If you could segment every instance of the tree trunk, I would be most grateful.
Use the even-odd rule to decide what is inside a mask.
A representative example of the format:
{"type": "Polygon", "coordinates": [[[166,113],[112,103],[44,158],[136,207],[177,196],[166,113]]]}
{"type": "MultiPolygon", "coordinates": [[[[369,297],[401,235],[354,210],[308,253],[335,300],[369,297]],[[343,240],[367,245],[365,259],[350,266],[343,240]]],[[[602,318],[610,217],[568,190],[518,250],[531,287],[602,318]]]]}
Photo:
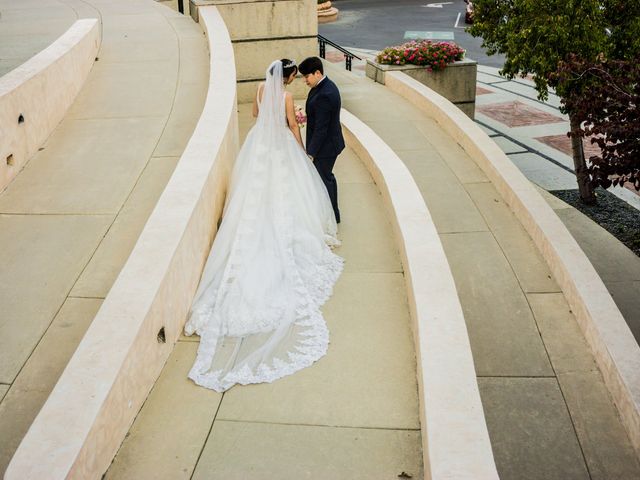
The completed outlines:
{"type": "MultiPolygon", "coordinates": [[[[571,137],[574,168],[577,180],[580,197],[582,202],[586,204],[591,205],[596,203],[596,199],[593,188],[590,182],[585,158],[584,154],[582,138],[578,136],[573,136],[571,137]]],[[[570,114],[571,131],[575,132],[579,130],[579,121],[575,119],[573,115],[570,114]]]]}

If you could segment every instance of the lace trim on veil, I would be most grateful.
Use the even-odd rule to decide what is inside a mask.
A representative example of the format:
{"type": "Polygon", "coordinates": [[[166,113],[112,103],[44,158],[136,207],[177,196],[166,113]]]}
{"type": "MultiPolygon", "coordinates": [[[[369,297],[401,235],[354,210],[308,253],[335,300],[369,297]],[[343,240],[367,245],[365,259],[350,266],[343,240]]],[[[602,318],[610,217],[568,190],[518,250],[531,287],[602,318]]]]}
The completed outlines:
{"type": "Polygon", "coordinates": [[[329,341],[329,331],[319,308],[331,296],[333,287],[343,269],[343,260],[334,254],[329,263],[325,266],[317,284],[307,289],[303,285],[299,285],[300,289],[306,290],[311,298],[311,302],[299,305],[296,309],[297,320],[294,325],[305,328],[299,334],[307,338],[300,341],[294,351],[287,352],[288,362],[274,356],[271,367],[265,363],[261,363],[255,372],[247,364],[237,370],[233,370],[224,374],[222,370],[211,371],[210,368],[220,336],[206,333],[202,336],[197,359],[189,373],[189,377],[198,384],[207,388],[222,392],[237,384],[270,383],[278,379],[296,372],[311,365],[327,353],[329,341]]]}
{"type": "MultiPolygon", "coordinates": [[[[319,239],[324,247],[317,263],[310,265],[305,264],[304,279],[296,262],[293,217],[287,206],[291,194],[286,167],[276,164],[275,171],[279,177],[278,204],[284,207],[273,217],[274,227],[284,245],[284,268],[294,281],[292,285],[295,299],[294,320],[288,324],[279,323],[289,305],[270,305],[263,311],[242,311],[241,299],[228,297],[229,290],[237,279],[237,273],[244,266],[243,247],[246,238],[253,233],[259,214],[258,194],[246,195],[242,200],[241,214],[217,288],[206,292],[206,299],[195,304],[185,328],[185,335],[196,333],[201,337],[196,360],[189,374],[190,378],[199,385],[222,392],[236,384],[268,383],[309,366],[326,354],[329,342],[329,332],[320,309],[332,294],[333,286],[343,270],[343,260],[329,249],[340,244],[336,237],[335,223],[323,225],[324,233],[319,239]],[[267,345],[271,338],[294,338],[293,344],[281,355],[269,355],[269,361],[262,360],[252,367],[242,361],[230,368],[213,369],[214,358],[224,339],[236,341],[238,345],[256,335],[265,335],[267,345]],[[221,318],[219,307],[223,301],[233,314],[233,326],[221,318]]],[[[281,62],[276,61],[269,68],[256,128],[263,128],[266,141],[257,143],[255,157],[267,154],[275,162],[284,160],[272,150],[278,150],[281,138],[276,129],[270,129],[284,113],[284,103],[281,62]]],[[[267,168],[262,161],[253,161],[247,173],[250,179],[246,185],[248,192],[255,192],[268,185],[267,168]]]]}

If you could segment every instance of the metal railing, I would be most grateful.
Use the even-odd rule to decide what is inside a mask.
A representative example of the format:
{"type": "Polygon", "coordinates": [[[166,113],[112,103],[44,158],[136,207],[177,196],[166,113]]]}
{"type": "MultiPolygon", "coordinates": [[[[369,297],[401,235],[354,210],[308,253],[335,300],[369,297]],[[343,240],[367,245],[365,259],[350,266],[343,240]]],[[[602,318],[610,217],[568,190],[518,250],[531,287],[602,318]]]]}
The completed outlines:
{"type": "Polygon", "coordinates": [[[335,48],[339,51],[344,54],[345,58],[345,66],[348,71],[351,71],[352,63],[352,59],[355,58],[359,60],[363,60],[361,58],[319,34],[318,33],[319,52],[319,56],[324,59],[326,54],[326,46],[327,44],[335,48]]]}

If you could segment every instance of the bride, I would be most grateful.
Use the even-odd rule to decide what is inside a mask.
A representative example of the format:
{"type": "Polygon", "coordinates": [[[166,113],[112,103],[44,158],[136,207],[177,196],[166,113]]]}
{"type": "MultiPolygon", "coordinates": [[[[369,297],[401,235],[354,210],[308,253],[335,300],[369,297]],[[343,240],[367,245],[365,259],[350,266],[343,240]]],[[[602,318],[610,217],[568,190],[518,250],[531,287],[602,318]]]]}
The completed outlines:
{"type": "Polygon", "coordinates": [[[196,360],[189,374],[190,378],[199,385],[222,392],[237,384],[270,382],[308,366],[326,354],[330,334],[319,309],[331,295],[333,286],[342,271],[342,259],[333,253],[330,247],[338,245],[336,221],[325,186],[305,152],[296,120],[292,95],[284,89],[296,77],[297,67],[292,60],[275,60],[267,69],[265,83],[259,86],[252,112],[257,119],[238,155],[232,174],[221,225],[213,244],[185,328],[185,335],[197,334],[201,337],[196,360]]]}

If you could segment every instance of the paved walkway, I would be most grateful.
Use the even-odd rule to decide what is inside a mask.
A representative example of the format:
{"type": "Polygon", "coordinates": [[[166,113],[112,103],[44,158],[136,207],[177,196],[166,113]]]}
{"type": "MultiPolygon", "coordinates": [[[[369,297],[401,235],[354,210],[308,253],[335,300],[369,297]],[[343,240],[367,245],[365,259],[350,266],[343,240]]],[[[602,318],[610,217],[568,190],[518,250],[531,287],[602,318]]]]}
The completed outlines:
{"type": "MultiPolygon", "coordinates": [[[[565,134],[570,130],[568,117],[560,112],[560,99],[551,90],[548,101],[543,102],[539,100],[532,80],[519,78],[509,80],[499,75],[499,68],[478,65],[476,108],[475,120],[532,182],[547,190],[577,189],[573,165],[570,140],[565,134]]],[[[377,51],[365,49],[351,48],[348,50],[359,56],[362,60],[353,59],[353,73],[365,77],[366,58],[375,58],[377,51]]],[[[640,210],[640,194],[628,184],[627,188],[610,188],[609,191],[636,208],[640,210]]],[[[345,55],[328,46],[326,58],[330,63],[343,64],[345,55]]],[[[585,141],[585,152],[587,156],[598,153],[598,149],[585,141]]]]}
{"type": "Polygon", "coordinates": [[[79,1],[51,0],[0,0],[0,76],[12,70],[48,46],[67,30],[77,19],[95,16],[95,10],[79,1]]]}
{"type": "MultiPolygon", "coordinates": [[[[403,472],[422,479],[422,455],[418,406],[415,357],[402,267],[378,189],[356,155],[349,148],[341,156],[336,170],[340,183],[341,209],[345,218],[339,233],[344,245],[336,251],[346,259],[345,269],[336,286],[334,295],[323,309],[331,334],[329,354],[311,367],[272,383],[233,388],[222,395],[197,386],[186,377],[195,357],[198,337],[181,338],[106,476],[107,479],[180,479],[348,479],[396,478],[403,472]]],[[[248,104],[239,107],[242,138],[253,121],[248,104]]]]}
{"type": "MultiPolygon", "coordinates": [[[[144,473],[160,478],[206,478],[215,472],[224,478],[393,478],[404,471],[413,475],[419,468],[419,438],[414,368],[401,269],[376,188],[350,149],[337,162],[343,212],[341,253],[347,260],[347,268],[324,312],[332,332],[332,346],[327,357],[303,372],[272,384],[237,388],[221,395],[193,386],[185,377],[195,357],[196,344],[186,337],[180,341],[111,467],[106,478],[140,478],[144,473]],[[385,362],[393,357],[398,372],[388,376],[385,362]],[[363,327],[373,334],[371,339],[361,334],[363,327]]],[[[533,243],[487,179],[468,156],[419,110],[379,85],[332,67],[330,75],[342,89],[344,106],[368,124],[395,150],[412,172],[431,211],[452,268],[466,316],[483,404],[499,473],[503,479],[634,479],[640,475],[640,467],[589,349],[564,298],[533,243]]],[[[246,106],[240,110],[243,133],[250,123],[246,106]]]]}
{"type": "MultiPolygon", "coordinates": [[[[499,75],[497,68],[478,66],[476,120],[529,179],[546,190],[577,189],[573,165],[570,140],[566,135],[570,128],[567,116],[560,113],[560,99],[552,91],[545,102],[538,100],[533,81],[520,78],[509,80],[499,75]]],[[[640,209],[640,193],[630,188],[610,188],[609,191],[636,208],[640,209]]],[[[599,149],[585,141],[585,156],[599,153],[599,149]]]]}
{"type": "Polygon", "coordinates": [[[489,181],[462,149],[448,138],[436,123],[408,102],[391,93],[384,87],[330,65],[330,75],[341,87],[344,107],[364,121],[395,150],[413,174],[431,212],[453,272],[467,322],[481,395],[497,465],[502,479],[631,479],[640,477],[640,467],[589,349],[564,298],[546,265],[529,237],[489,181]]]}
{"type": "MultiPolygon", "coordinates": [[[[102,18],[103,41],[98,60],[71,110],[40,151],[0,196],[0,367],[0,477],[32,421],[57,380],[119,272],[175,166],[197,121],[204,101],[208,79],[208,50],[201,28],[191,20],[151,1],[100,0],[44,2],[39,1],[7,2],[23,8],[2,10],[3,21],[13,20],[13,31],[49,31],[50,22],[34,20],[46,14],[51,18],[68,14],[68,8],[83,7],[86,14],[102,18]]],[[[64,22],[57,22],[61,34],[66,28],[64,22]]],[[[4,30],[0,31],[0,46],[4,40],[4,30]]]]}
{"type": "MultiPolygon", "coordinates": [[[[58,5],[86,6],[103,20],[104,41],[98,61],[72,110],[38,154],[0,197],[0,373],[0,474],[4,471],[11,455],[69,359],[127,257],[187,141],[204,99],[208,61],[205,41],[197,24],[149,1],[59,0],[58,5]]],[[[418,479],[422,473],[414,357],[402,270],[377,188],[352,151],[346,150],[337,166],[344,220],[341,231],[346,269],[324,311],[333,335],[329,355],[312,367],[273,384],[236,388],[222,396],[195,386],[185,379],[198,343],[182,337],[113,463],[106,478],[209,478],[214,470],[222,478],[397,478],[403,471],[418,479]]],[[[563,296],[526,233],[474,162],[425,115],[381,86],[333,68],[330,74],[341,86],[345,107],[365,121],[397,152],[413,174],[430,209],[451,265],[467,320],[484,408],[501,479],[640,479],[640,468],[595,364],[563,296]]],[[[584,246],[590,241],[594,251],[617,251],[606,236],[592,237],[593,226],[553,197],[546,196],[584,246]]],[[[640,289],[639,267],[623,256],[599,266],[609,271],[613,283],[621,278],[640,289]]],[[[246,105],[240,115],[243,132],[250,123],[246,105]]],[[[27,0],[23,14],[42,5],[27,0]]],[[[628,286],[618,281],[623,297],[628,286]]]]}
{"type": "MultiPolygon", "coordinates": [[[[539,101],[532,81],[525,79],[506,80],[498,74],[498,69],[480,66],[478,73],[476,120],[527,177],[542,188],[551,191],[577,188],[572,159],[570,140],[565,134],[570,129],[567,117],[559,112],[560,99],[551,92],[548,102],[539,101]]],[[[568,205],[547,197],[552,204],[557,206],[557,213],[583,249],[600,275],[638,342],[640,342],[640,258],[605,230],[587,217],[568,205]]],[[[640,193],[628,185],[628,188],[612,187],[607,190],[640,211],[640,193]]],[[[599,153],[597,148],[585,142],[585,152],[586,156],[599,153]]]]}
{"type": "MultiPolygon", "coordinates": [[[[568,118],[559,112],[560,100],[552,91],[547,102],[539,102],[532,80],[518,78],[510,81],[499,75],[496,67],[478,66],[478,75],[475,120],[507,155],[528,179],[545,191],[577,189],[569,138],[565,136],[569,128],[568,118]]],[[[600,226],[578,211],[546,194],[548,201],[560,207],[557,213],[583,249],[605,283],[636,339],[640,344],[640,258],[600,226]]],[[[640,193],[631,188],[612,187],[608,190],[633,207],[640,210],[640,193]]],[[[364,60],[354,60],[353,73],[361,77],[365,76],[365,59],[375,57],[377,51],[362,49],[349,49],[364,60]]],[[[327,60],[340,66],[344,65],[344,56],[333,48],[327,48],[327,60]]],[[[585,153],[596,152],[595,148],[585,143],[585,153]]]]}

